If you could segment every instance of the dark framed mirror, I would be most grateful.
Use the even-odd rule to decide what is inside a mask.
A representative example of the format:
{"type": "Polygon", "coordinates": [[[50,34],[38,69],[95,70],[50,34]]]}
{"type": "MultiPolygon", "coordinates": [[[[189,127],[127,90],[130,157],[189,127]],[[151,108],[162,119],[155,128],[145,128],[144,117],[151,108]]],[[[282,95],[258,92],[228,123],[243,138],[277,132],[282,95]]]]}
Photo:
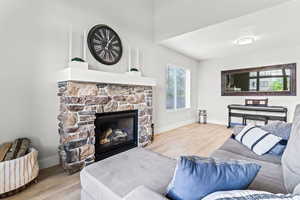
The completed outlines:
{"type": "Polygon", "coordinates": [[[296,63],[291,63],[289,64],[285,64],[268,66],[251,68],[233,70],[221,71],[221,80],[222,82],[221,87],[222,96],[296,96],[296,63]]]}

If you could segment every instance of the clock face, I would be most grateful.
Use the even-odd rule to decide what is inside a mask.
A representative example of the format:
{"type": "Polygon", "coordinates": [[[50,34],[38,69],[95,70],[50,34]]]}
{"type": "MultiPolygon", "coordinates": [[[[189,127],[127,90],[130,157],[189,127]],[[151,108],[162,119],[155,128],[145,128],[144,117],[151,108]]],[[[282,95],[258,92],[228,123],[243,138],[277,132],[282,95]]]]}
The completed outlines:
{"type": "Polygon", "coordinates": [[[91,53],[96,60],[103,64],[110,65],[112,65],[118,63],[122,56],[122,44],[120,39],[117,33],[112,29],[106,25],[96,25],[89,31],[87,41],[88,39],[88,46],[91,53]]]}

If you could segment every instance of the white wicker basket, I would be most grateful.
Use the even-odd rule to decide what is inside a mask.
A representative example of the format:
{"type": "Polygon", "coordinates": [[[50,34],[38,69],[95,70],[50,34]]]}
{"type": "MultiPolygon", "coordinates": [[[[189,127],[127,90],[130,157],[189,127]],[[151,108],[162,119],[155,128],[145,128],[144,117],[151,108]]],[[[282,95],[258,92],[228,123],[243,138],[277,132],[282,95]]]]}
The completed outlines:
{"type": "Polygon", "coordinates": [[[39,171],[39,167],[37,159],[38,153],[38,151],[33,148],[29,149],[29,153],[22,157],[12,160],[8,161],[0,162],[0,195],[16,190],[24,186],[34,180],[38,175],[39,171]]]}

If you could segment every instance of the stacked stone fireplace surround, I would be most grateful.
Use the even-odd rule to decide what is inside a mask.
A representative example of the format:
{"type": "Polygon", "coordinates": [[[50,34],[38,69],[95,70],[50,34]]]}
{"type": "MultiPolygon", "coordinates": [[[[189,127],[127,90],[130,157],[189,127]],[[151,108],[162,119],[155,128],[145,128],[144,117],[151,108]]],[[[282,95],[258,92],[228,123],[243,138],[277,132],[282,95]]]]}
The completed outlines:
{"type": "Polygon", "coordinates": [[[138,110],[138,140],[139,146],[145,146],[151,142],[152,136],[152,114],[153,110],[152,105],[152,87],[148,86],[118,85],[117,84],[91,83],[70,81],[58,82],[58,95],[60,99],[60,112],[58,117],[59,123],[60,144],[59,149],[60,162],[64,169],[71,174],[80,170],[85,166],[94,162],[95,160],[95,141],[94,122],[96,118],[95,114],[98,113],[122,111],[131,110],[138,110]]]}

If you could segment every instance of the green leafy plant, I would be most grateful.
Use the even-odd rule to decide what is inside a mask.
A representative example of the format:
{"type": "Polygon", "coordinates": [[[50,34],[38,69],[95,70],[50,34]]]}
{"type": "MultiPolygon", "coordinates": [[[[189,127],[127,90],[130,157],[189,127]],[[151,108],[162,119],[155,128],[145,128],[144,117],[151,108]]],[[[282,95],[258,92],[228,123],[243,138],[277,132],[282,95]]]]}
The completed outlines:
{"type": "Polygon", "coordinates": [[[283,89],[283,85],[282,81],[278,80],[277,80],[273,82],[271,87],[273,91],[282,91],[283,89]]]}
{"type": "Polygon", "coordinates": [[[130,71],[134,71],[137,72],[140,71],[136,68],[131,68],[130,71]]]}
{"type": "Polygon", "coordinates": [[[73,57],[71,61],[84,62],[86,62],[84,60],[78,57],[75,57],[74,59],[73,57]]]}

